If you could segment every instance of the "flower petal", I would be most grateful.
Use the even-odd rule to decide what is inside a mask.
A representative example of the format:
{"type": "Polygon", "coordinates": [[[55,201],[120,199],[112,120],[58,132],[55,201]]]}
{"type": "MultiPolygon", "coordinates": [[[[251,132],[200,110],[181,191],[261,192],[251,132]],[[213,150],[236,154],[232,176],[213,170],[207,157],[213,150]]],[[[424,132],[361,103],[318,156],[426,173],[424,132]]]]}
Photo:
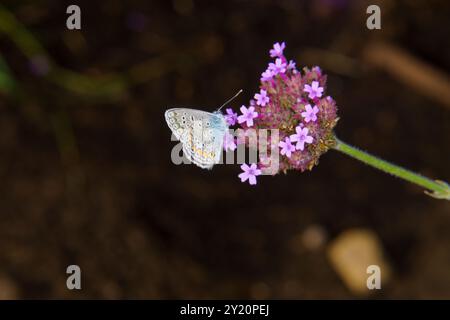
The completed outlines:
{"type": "Polygon", "coordinates": [[[245,163],[241,165],[241,171],[242,169],[245,173],[246,172],[251,168],[246,164],[245,163]]]}
{"type": "Polygon", "coordinates": [[[249,180],[249,175],[245,172],[246,173],[242,173],[237,176],[241,179],[241,182],[245,182],[248,178],[249,180]]]}

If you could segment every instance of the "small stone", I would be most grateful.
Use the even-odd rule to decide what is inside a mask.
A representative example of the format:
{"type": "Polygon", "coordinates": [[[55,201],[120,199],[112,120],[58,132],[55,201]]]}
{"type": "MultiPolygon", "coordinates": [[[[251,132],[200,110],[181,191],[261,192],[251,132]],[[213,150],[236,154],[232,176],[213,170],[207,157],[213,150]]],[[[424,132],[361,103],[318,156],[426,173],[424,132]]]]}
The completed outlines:
{"type": "Polygon", "coordinates": [[[327,250],[328,257],[332,266],[349,290],[354,294],[358,296],[366,296],[373,290],[369,290],[367,283],[368,278],[373,274],[368,272],[368,267],[374,265],[379,267],[381,279],[381,289],[387,284],[391,275],[391,269],[384,257],[382,245],[374,232],[364,229],[352,229],[344,232],[331,242],[327,250]]]}

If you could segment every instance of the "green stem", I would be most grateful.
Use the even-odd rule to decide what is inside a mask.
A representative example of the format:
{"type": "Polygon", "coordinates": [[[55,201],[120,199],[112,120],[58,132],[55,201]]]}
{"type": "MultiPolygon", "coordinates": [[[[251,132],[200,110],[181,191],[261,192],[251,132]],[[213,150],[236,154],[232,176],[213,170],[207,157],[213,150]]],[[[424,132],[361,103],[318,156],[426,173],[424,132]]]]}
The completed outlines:
{"type": "Polygon", "coordinates": [[[373,167],[390,174],[430,190],[433,192],[425,191],[426,194],[436,198],[450,200],[450,187],[446,182],[437,180],[435,181],[391,163],[369,154],[350,145],[345,143],[337,138],[335,138],[336,142],[334,149],[339,151],[373,167]]]}

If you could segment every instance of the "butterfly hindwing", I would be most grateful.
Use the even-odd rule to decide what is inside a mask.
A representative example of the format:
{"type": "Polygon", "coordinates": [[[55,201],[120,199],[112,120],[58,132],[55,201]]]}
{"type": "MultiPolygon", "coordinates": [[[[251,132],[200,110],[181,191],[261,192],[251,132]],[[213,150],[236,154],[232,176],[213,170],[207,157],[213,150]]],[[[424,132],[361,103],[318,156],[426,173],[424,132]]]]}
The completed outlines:
{"type": "Polygon", "coordinates": [[[177,139],[180,140],[183,146],[183,151],[186,157],[195,164],[200,167],[210,169],[215,164],[219,162],[221,157],[222,151],[224,134],[228,128],[224,116],[219,112],[211,113],[198,110],[183,108],[175,108],[166,111],[165,116],[169,127],[177,139]]]}

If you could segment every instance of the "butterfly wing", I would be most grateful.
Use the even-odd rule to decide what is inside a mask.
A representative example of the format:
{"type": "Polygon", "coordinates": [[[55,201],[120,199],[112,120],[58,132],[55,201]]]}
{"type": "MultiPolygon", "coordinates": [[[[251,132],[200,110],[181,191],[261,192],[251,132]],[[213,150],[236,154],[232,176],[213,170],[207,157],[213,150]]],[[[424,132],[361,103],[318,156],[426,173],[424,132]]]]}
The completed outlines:
{"type": "Polygon", "coordinates": [[[183,146],[183,152],[188,159],[201,168],[211,169],[213,165],[219,162],[221,157],[222,152],[224,135],[228,127],[224,117],[220,112],[211,113],[198,110],[182,108],[175,108],[166,111],[165,116],[169,127],[172,131],[177,139],[180,140],[183,146]]]}

